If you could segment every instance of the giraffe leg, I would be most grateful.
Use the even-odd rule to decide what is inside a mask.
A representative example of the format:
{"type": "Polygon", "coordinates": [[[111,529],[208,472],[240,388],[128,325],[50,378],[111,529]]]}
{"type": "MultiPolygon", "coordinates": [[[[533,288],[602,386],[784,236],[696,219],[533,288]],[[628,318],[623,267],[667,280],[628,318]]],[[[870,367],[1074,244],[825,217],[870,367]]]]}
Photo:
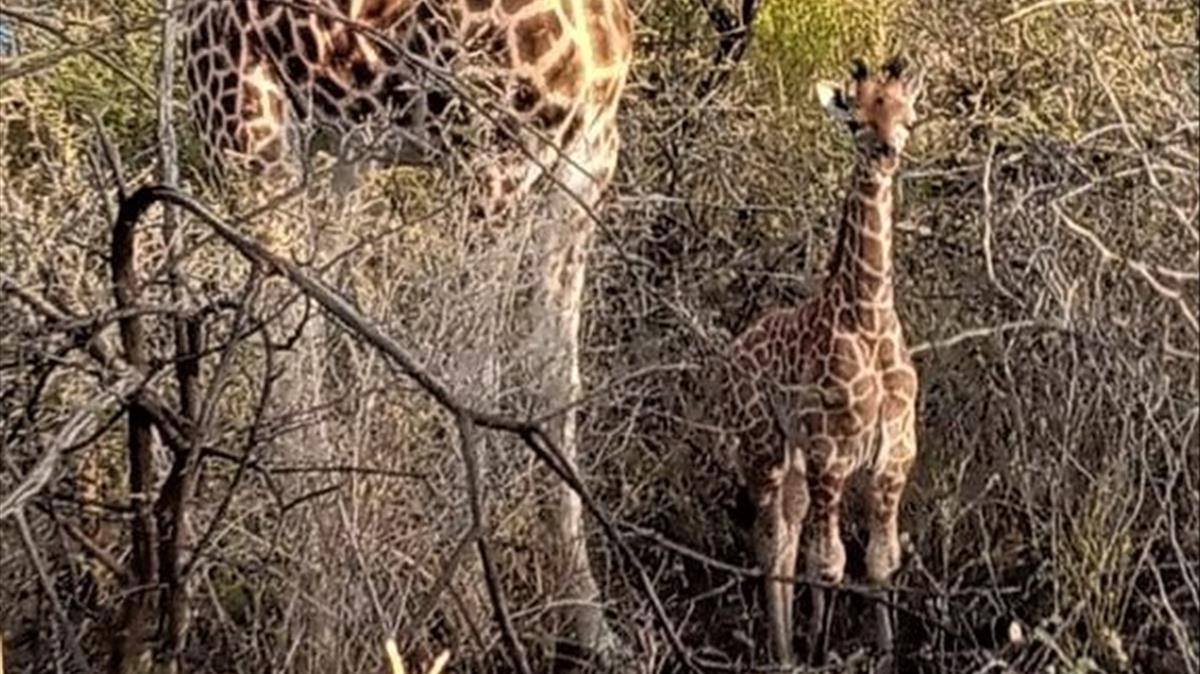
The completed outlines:
{"type": "MultiPolygon", "coordinates": [[[[900,547],[898,531],[899,502],[916,452],[915,413],[911,401],[894,405],[900,410],[899,416],[883,422],[883,454],[886,458],[873,478],[870,499],[870,529],[867,553],[867,570],[870,581],[879,589],[881,598],[887,598],[887,587],[900,562],[900,547]]],[[[890,667],[894,641],[893,630],[887,604],[881,601],[876,604],[876,636],[878,649],[887,655],[890,667]]]]}
{"type": "Polygon", "coordinates": [[[810,661],[824,663],[828,642],[828,638],[837,601],[837,595],[835,591],[826,587],[812,587],[810,591],[812,599],[812,614],[810,618],[810,634],[814,636],[810,640],[810,661]]]}
{"type": "Polygon", "coordinates": [[[764,583],[772,658],[779,664],[791,664],[793,660],[792,638],[794,621],[794,598],[796,562],[802,525],[808,509],[808,491],[803,466],[793,467],[784,467],[781,480],[764,488],[755,497],[757,512],[754,528],[755,550],[759,566],[767,576],[764,583]]]}
{"type": "Polygon", "coordinates": [[[825,633],[827,609],[827,590],[822,587],[811,586],[810,590],[811,600],[811,613],[809,619],[809,627],[806,637],[809,663],[814,665],[821,664],[824,659],[825,642],[824,637],[825,633]]]}
{"type": "Polygon", "coordinates": [[[782,539],[785,527],[780,509],[777,504],[781,499],[777,489],[758,496],[759,504],[753,532],[756,556],[759,567],[767,576],[764,580],[764,590],[768,619],[768,629],[772,657],[779,663],[790,664],[792,657],[791,642],[786,632],[789,626],[784,597],[784,582],[774,578],[780,575],[779,570],[785,549],[782,539]]]}
{"type": "MultiPolygon", "coordinates": [[[[825,455],[830,457],[821,468],[810,476],[809,483],[813,514],[811,522],[812,536],[807,555],[807,569],[809,577],[825,585],[835,585],[841,582],[844,575],[845,561],[845,549],[840,537],[839,510],[847,474],[846,466],[834,457],[838,455],[836,451],[825,455]]],[[[823,662],[828,629],[831,621],[828,606],[829,591],[823,587],[813,587],[812,591],[813,605],[808,638],[810,649],[810,660],[819,664],[823,662]]]]}
{"type": "MultiPolygon", "coordinates": [[[[551,194],[538,225],[539,268],[541,276],[534,303],[534,352],[543,359],[537,405],[542,412],[559,411],[546,425],[549,437],[556,443],[570,470],[576,470],[579,447],[577,414],[574,406],[582,397],[583,389],[580,370],[580,326],[587,255],[595,225],[573,199],[556,187],[549,187],[551,194]]],[[[585,536],[582,501],[566,484],[558,484],[559,501],[556,513],[556,545],[565,575],[569,620],[577,646],[606,663],[621,655],[621,645],[604,616],[599,587],[591,568],[585,536]]],[[[561,163],[555,172],[559,182],[586,204],[597,204],[602,190],[610,178],[616,157],[591,155],[585,145],[577,145],[567,152],[574,161],[561,163]]]]}
{"type": "Polygon", "coordinates": [[[784,614],[785,621],[781,627],[782,638],[786,640],[789,646],[789,653],[794,630],[794,610],[795,578],[797,571],[796,561],[803,523],[807,515],[809,504],[809,492],[805,473],[802,464],[799,469],[793,464],[784,476],[782,499],[782,511],[785,537],[784,541],[785,545],[781,556],[779,575],[788,579],[783,583],[784,614]]]}
{"type": "MultiPolygon", "coordinates": [[[[547,237],[540,301],[535,309],[542,314],[536,318],[541,335],[538,344],[546,358],[542,372],[538,407],[547,412],[569,406],[581,397],[582,382],[579,367],[579,329],[584,273],[584,259],[591,232],[589,226],[547,237]]],[[[579,495],[561,484],[556,519],[557,541],[568,594],[574,602],[570,618],[578,645],[588,651],[599,650],[608,636],[602,609],[598,604],[599,590],[590,567],[583,524],[583,507],[579,495]]],[[[547,421],[547,431],[571,470],[578,470],[577,416],[572,408],[547,421]]]]}

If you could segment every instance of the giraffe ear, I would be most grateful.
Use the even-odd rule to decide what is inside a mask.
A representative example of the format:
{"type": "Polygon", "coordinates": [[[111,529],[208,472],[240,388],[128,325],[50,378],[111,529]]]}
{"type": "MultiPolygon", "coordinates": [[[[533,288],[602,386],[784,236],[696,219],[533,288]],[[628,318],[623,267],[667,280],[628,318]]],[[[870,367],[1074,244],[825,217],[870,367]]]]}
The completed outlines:
{"type": "Polygon", "coordinates": [[[910,103],[915,102],[922,92],[924,87],[926,70],[924,68],[920,68],[906,80],[904,88],[905,94],[910,103]]]}
{"type": "Polygon", "coordinates": [[[841,87],[831,82],[821,81],[816,84],[816,92],[818,100],[824,109],[834,118],[843,120],[850,118],[850,112],[845,93],[841,87]]]}

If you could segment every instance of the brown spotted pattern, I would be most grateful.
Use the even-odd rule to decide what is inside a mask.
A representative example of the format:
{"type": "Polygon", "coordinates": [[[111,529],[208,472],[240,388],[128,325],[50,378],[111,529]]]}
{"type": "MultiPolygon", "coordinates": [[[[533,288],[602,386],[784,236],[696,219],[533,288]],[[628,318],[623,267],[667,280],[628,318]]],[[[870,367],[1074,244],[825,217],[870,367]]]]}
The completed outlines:
{"type": "Polygon", "coordinates": [[[187,82],[193,116],[204,140],[205,163],[219,183],[225,176],[229,157],[241,158],[255,172],[285,176],[295,172],[303,136],[316,128],[332,129],[341,136],[367,128],[370,138],[396,158],[426,161],[450,148],[478,119],[457,94],[465,89],[490,96],[513,116],[483,134],[486,143],[469,158],[487,187],[478,208],[486,214],[499,214],[530,189],[549,168],[564,185],[576,190],[585,205],[594,204],[610,180],[617,156],[616,110],[631,59],[631,16],[624,0],[316,0],[312,9],[258,0],[213,0],[189,3],[185,43],[187,82]],[[585,170],[581,177],[567,163],[585,170]]]}
{"type": "MultiPolygon", "coordinates": [[[[855,471],[868,468],[872,476],[868,574],[873,582],[885,584],[899,564],[898,515],[900,497],[916,453],[916,414],[917,378],[894,305],[892,262],[892,190],[920,82],[904,78],[893,64],[884,76],[869,79],[864,72],[831,100],[831,112],[847,121],[856,138],[856,162],[829,271],[819,294],[803,306],[769,312],[737,338],[721,370],[725,446],[757,509],[753,535],[758,563],[771,577],[793,577],[803,528],[808,528],[806,564],[809,577],[832,584],[842,581],[846,558],[839,531],[839,508],[846,482],[855,471]]],[[[765,581],[772,653],[784,663],[792,659],[793,583],[765,581]]]]}

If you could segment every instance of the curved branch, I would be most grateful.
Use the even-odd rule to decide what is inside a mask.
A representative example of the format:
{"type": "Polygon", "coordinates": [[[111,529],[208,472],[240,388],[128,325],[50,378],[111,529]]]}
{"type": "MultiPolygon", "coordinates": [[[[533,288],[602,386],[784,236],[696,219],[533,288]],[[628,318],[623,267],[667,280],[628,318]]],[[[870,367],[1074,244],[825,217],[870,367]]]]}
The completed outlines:
{"type": "Polygon", "coordinates": [[[262,265],[285,277],[303,293],[335,317],[349,330],[391,359],[403,374],[415,382],[442,407],[458,419],[466,419],[478,427],[516,435],[578,495],[583,505],[601,523],[601,528],[636,571],[639,588],[651,604],[656,619],[666,632],[672,648],[689,670],[700,671],[694,656],[683,644],[652,584],[648,573],[618,530],[614,519],[595,500],[574,469],[538,424],[474,409],[458,400],[443,382],[420,366],[405,349],[354,308],[342,295],[310,276],[298,266],[233,228],[192,196],[173,188],[160,185],[142,186],[122,201],[118,217],[119,235],[130,236],[132,225],[156,202],[174,204],[190,212],[251,262],[262,265]]]}

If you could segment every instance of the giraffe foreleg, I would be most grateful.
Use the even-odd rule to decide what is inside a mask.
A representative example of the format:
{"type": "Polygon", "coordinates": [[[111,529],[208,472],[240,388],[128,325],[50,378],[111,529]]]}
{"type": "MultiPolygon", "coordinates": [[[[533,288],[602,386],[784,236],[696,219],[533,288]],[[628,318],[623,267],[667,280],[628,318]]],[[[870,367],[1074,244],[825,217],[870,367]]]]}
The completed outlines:
{"type": "MultiPolygon", "coordinates": [[[[557,412],[546,426],[549,436],[557,443],[568,466],[576,469],[579,447],[577,415],[574,407],[582,397],[583,389],[580,368],[580,328],[587,257],[595,223],[578,204],[595,205],[610,178],[615,157],[590,156],[586,147],[572,147],[574,162],[559,164],[555,176],[559,185],[552,186],[548,209],[540,215],[536,237],[539,241],[538,266],[541,276],[533,307],[536,352],[546,359],[540,375],[539,399],[536,403],[543,413],[557,412]],[[564,193],[564,189],[573,193],[574,198],[564,193]]],[[[604,660],[619,659],[621,646],[603,614],[599,587],[590,565],[583,520],[583,508],[579,496],[564,484],[560,484],[556,524],[556,542],[566,579],[569,603],[568,618],[579,647],[604,660]]]]}
{"type": "MultiPolygon", "coordinates": [[[[881,423],[882,432],[881,461],[872,480],[870,499],[870,529],[867,553],[867,570],[869,579],[880,591],[881,599],[887,597],[887,587],[893,574],[899,567],[901,554],[898,528],[899,504],[916,452],[915,406],[910,400],[892,399],[884,407],[885,416],[881,423]]],[[[893,631],[887,604],[881,601],[876,603],[876,636],[879,650],[890,655],[893,649],[893,631]]]]}
{"type": "MultiPolygon", "coordinates": [[[[539,301],[535,311],[542,313],[537,319],[539,336],[537,343],[546,359],[541,374],[540,399],[537,403],[544,413],[555,410],[560,412],[546,423],[547,431],[571,469],[576,469],[578,454],[577,417],[572,406],[581,397],[582,385],[579,364],[579,330],[586,250],[590,236],[590,228],[584,227],[575,231],[548,233],[539,301]]],[[[574,602],[571,619],[576,637],[583,648],[594,651],[606,637],[607,628],[598,602],[599,590],[590,568],[584,531],[582,502],[574,491],[562,484],[556,516],[556,536],[568,593],[574,602]]]]}

